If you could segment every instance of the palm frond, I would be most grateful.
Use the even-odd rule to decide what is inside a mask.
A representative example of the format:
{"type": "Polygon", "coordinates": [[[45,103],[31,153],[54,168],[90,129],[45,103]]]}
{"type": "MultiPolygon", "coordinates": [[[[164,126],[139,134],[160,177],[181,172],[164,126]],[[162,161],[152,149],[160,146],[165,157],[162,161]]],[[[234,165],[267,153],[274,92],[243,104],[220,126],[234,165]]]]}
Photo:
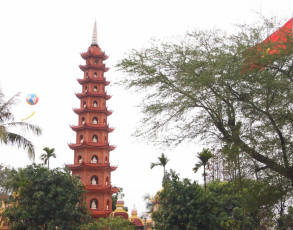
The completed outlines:
{"type": "Polygon", "coordinates": [[[7,101],[5,103],[3,99],[4,96],[2,92],[1,91],[0,98],[1,96],[0,105],[0,122],[3,123],[8,120],[13,120],[14,118],[13,114],[10,111],[11,106],[15,105],[17,102],[17,97],[19,97],[20,93],[20,92],[16,94],[7,101]]]}
{"type": "Polygon", "coordinates": [[[161,165],[163,166],[167,166],[165,165],[167,164],[169,160],[164,154],[163,152],[161,156],[162,157],[158,157],[159,160],[161,165]]]}
{"type": "Polygon", "coordinates": [[[158,163],[151,163],[150,168],[152,169],[156,166],[160,166],[162,164],[158,163]]]}
{"type": "Polygon", "coordinates": [[[8,132],[6,132],[6,144],[10,144],[14,145],[15,143],[20,149],[21,147],[26,150],[27,150],[28,155],[29,159],[35,160],[35,153],[34,146],[31,141],[28,140],[24,137],[20,135],[14,133],[8,132]]]}
{"type": "Polygon", "coordinates": [[[201,163],[198,163],[194,165],[196,166],[192,169],[194,172],[194,173],[198,173],[197,172],[202,165],[203,167],[203,164],[201,163]]]}
{"type": "Polygon", "coordinates": [[[42,134],[42,130],[39,126],[31,124],[32,123],[22,122],[9,122],[11,123],[6,123],[5,126],[8,127],[18,127],[23,128],[21,129],[25,132],[30,131],[35,135],[40,135],[42,134]]]}

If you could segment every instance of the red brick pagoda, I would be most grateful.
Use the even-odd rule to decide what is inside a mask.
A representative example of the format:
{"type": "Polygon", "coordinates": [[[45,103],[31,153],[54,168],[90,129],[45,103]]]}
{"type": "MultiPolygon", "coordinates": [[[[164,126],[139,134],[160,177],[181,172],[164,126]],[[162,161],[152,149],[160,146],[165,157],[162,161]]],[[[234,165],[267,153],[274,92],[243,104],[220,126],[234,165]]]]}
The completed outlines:
{"type": "Polygon", "coordinates": [[[92,43],[86,52],[80,55],[86,61],[86,65],[80,65],[80,69],[84,72],[84,78],[77,81],[82,85],[82,93],[75,93],[80,100],[80,108],[73,109],[78,116],[78,126],[70,126],[76,133],[76,143],[69,144],[69,147],[74,150],[74,164],[67,166],[72,171],[72,175],[77,175],[85,186],[87,192],[86,197],[86,201],[89,209],[92,213],[93,218],[106,217],[112,212],[112,194],[118,192],[118,187],[111,187],[111,172],[118,168],[110,165],[110,151],[115,150],[114,146],[109,145],[108,138],[108,134],[114,130],[107,125],[107,117],[113,113],[107,109],[106,101],[112,97],[106,94],[105,87],[111,83],[105,79],[104,73],[108,71],[103,62],[108,58],[100,48],[97,42],[97,31],[95,22],[93,34],[92,43]]]}

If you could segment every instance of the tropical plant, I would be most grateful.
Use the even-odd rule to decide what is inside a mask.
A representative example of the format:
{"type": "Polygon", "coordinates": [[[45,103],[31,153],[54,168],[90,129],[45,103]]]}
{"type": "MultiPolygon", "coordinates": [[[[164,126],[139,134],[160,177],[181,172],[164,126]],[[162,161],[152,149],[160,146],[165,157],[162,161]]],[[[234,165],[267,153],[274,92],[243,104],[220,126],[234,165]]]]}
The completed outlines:
{"type": "Polygon", "coordinates": [[[29,158],[34,160],[35,156],[35,151],[34,146],[31,141],[30,141],[23,136],[19,134],[10,131],[11,128],[21,128],[22,131],[30,131],[34,134],[39,136],[42,132],[41,128],[38,126],[34,125],[30,123],[22,122],[14,122],[14,117],[11,111],[11,107],[17,103],[17,98],[19,97],[20,93],[19,93],[15,95],[11,98],[5,102],[4,95],[0,89],[0,143],[7,145],[8,144],[15,145],[19,148],[21,147],[26,150],[27,150],[28,156],[29,158]]]}
{"type": "Polygon", "coordinates": [[[3,198],[7,196],[9,194],[11,194],[11,190],[10,189],[7,185],[8,181],[9,183],[10,176],[13,170],[12,169],[8,167],[3,165],[4,164],[0,164],[0,202],[1,202],[3,198]]]}
{"type": "Polygon", "coordinates": [[[84,230],[105,230],[109,229],[114,230],[132,230],[136,229],[133,223],[128,220],[129,219],[125,219],[118,217],[110,217],[106,218],[99,218],[98,220],[87,225],[82,228],[84,230]]]}
{"type": "Polygon", "coordinates": [[[158,193],[160,205],[158,211],[153,212],[153,219],[155,223],[155,229],[162,230],[176,229],[180,230],[191,229],[189,230],[204,229],[209,230],[218,229],[219,223],[216,215],[215,208],[216,201],[210,193],[204,191],[203,187],[196,182],[192,182],[188,179],[180,179],[178,174],[171,170],[167,175],[163,185],[164,189],[158,193]]]}
{"type": "Polygon", "coordinates": [[[55,149],[53,148],[49,149],[51,148],[46,147],[42,149],[46,152],[44,153],[40,156],[40,158],[41,160],[45,162],[43,163],[48,165],[48,170],[49,168],[49,161],[51,157],[52,157],[56,158],[55,149]]]}
{"type": "Polygon", "coordinates": [[[151,170],[152,169],[156,166],[162,166],[164,171],[164,179],[166,175],[165,169],[166,165],[167,164],[169,160],[164,154],[165,153],[162,153],[160,158],[159,156],[158,159],[159,161],[155,163],[152,162],[150,166],[151,170]]]}
{"type": "Polygon", "coordinates": [[[40,165],[33,164],[28,166],[25,168],[21,168],[11,174],[10,186],[13,190],[13,194],[9,197],[8,201],[11,205],[5,210],[4,215],[9,219],[10,225],[10,229],[14,230],[25,229],[57,229],[56,227],[61,230],[74,229],[78,230],[80,225],[90,220],[90,215],[85,202],[85,192],[84,187],[77,177],[72,177],[70,172],[67,168],[61,169],[48,169],[40,165]]]}
{"type": "Polygon", "coordinates": [[[209,149],[208,148],[204,148],[201,152],[197,154],[197,156],[200,160],[200,162],[198,163],[196,163],[195,167],[193,169],[194,173],[195,171],[195,174],[202,165],[204,169],[203,175],[204,179],[204,187],[206,190],[206,166],[209,160],[209,159],[213,157],[213,155],[209,149]]]}

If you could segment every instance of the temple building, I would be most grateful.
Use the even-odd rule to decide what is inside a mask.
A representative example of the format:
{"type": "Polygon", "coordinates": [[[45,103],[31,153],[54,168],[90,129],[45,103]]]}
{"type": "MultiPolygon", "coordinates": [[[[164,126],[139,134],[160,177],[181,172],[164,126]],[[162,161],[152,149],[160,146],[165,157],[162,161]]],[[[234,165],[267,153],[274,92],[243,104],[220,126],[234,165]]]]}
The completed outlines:
{"type": "Polygon", "coordinates": [[[140,218],[136,215],[138,214],[135,206],[134,206],[132,211],[131,212],[131,217],[128,219],[135,225],[136,229],[144,229],[144,224],[141,218],[140,218]]]}
{"type": "Polygon", "coordinates": [[[82,93],[75,93],[80,102],[80,108],[73,109],[78,116],[78,124],[70,127],[76,132],[76,142],[68,145],[74,152],[74,164],[67,165],[74,175],[78,176],[84,185],[87,192],[86,197],[87,205],[92,214],[93,218],[108,217],[112,211],[112,194],[118,192],[118,188],[111,185],[111,174],[117,167],[110,165],[110,152],[116,148],[109,144],[108,134],[115,129],[109,127],[107,120],[112,111],[109,111],[106,103],[112,97],[107,94],[105,88],[111,83],[106,80],[105,73],[109,68],[105,67],[104,61],[109,57],[101,50],[98,44],[96,23],[95,22],[93,33],[92,42],[86,53],[81,53],[81,57],[85,60],[85,65],[79,66],[83,73],[83,78],[77,80],[82,87],[82,93]]]}
{"type": "Polygon", "coordinates": [[[129,214],[124,209],[124,200],[123,202],[122,198],[120,194],[118,194],[118,198],[116,202],[116,210],[114,210],[111,214],[112,217],[120,217],[124,219],[129,219],[129,214]]]}
{"type": "Polygon", "coordinates": [[[2,196],[2,198],[0,210],[0,230],[4,230],[9,228],[8,226],[8,222],[7,220],[2,214],[5,210],[7,206],[4,202],[5,196],[2,196]]]}

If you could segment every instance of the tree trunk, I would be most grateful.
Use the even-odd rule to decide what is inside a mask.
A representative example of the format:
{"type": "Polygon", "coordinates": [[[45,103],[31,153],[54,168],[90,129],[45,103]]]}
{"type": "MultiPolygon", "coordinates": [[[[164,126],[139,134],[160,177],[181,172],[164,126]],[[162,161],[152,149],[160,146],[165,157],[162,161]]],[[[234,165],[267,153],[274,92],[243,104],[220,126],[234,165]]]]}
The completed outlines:
{"type": "Polygon", "coordinates": [[[206,172],[205,168],[205,164],[203,165],[204,167],[204,188],[206,191],[206,175],[205,170],[206,172]]]}

